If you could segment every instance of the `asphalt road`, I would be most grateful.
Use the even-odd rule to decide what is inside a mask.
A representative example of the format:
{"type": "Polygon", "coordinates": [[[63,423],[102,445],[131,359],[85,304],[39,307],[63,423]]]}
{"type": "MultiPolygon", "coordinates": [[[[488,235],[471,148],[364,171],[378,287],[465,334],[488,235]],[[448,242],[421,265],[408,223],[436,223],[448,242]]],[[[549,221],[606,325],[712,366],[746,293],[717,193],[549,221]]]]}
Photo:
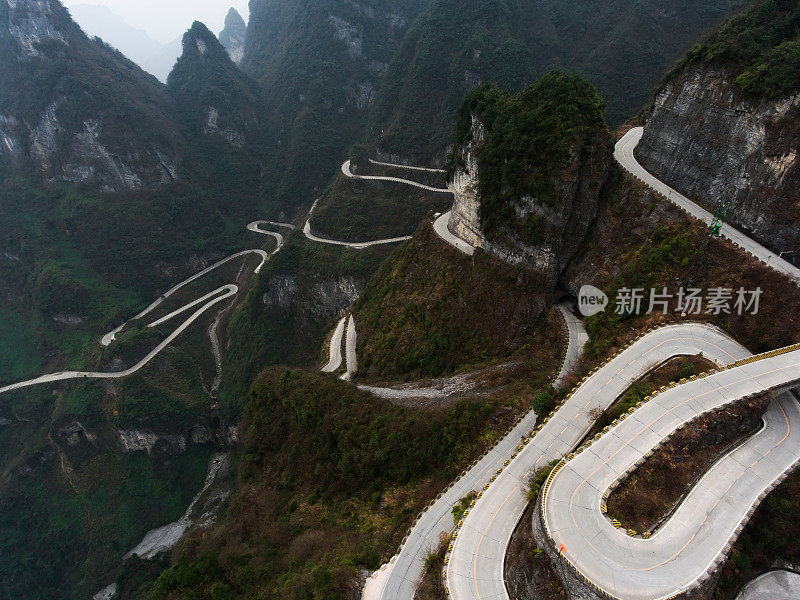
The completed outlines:
{"type": "Polygon", "coordinates": [[[800,406],[791,393],[783,393],[770,406],[765,416],[763,429],[715,464],[700,480],[666,523],[647,540],[627,535],[623,530],[615,528],[600,508],[604,493],[674,431],[697,416],[741,398],[767,390],[783,388],[800,378],[800,350],[759,360],[688,382],[657,395],[568,462],[557,472],[544,498],[545,528],[562,554],[592,583],[614,597],[635,600],[655,600],[693,589],[726,557],[726,552],[746,522],[749,513],[787,470],[800,459],[800,406]]]}
{"type": "MultiPolygon", "coordinates": [[[[653,176],[640,165],[635,157],[634,153],[643,135],[643,127],[632,128],[616,145],[614,157],[628,171],[647,185],[667,198],[673,203],[688,213],[706,224],[710,224],[713,220],[712,214],[653,176]]],[[[723,224],[720,234],[773,269],[784,274],[800,284],[800,269],[783,259],[778,255],[759,244],[728,224],[723,224]]]]}
{"type": "MultiPolygon", "coordinates": [[[[424,511],[409,533],[398,554],[368,580],[363,591],[362,600],[411,600],[424,569],[424,561],[428,554],[438,546],[439,536],[452,530],[454,525],[451,510],[458,501],[472,490],[479,491],[511,454],[522,438],[530,433],[536,425],[537,416],[532,410],[494,446],[489,452],[465,472],[430,506],[424,511]]],[[[588,337],[581,323],[562,305],[561,310],[567,322],[569,334],[565,363],[559,376],[563,377],[567,363],[579,356],[588,337]]]]}
{"type": "Polygon", "coordinates": [[[512,534],[527,504],[525,493],[528,478],[532,473],[567,454],[583,439],[593,425],[598,413],[606,408],[635,381],[656,366],[675,356],[703,353],[705,357],[720,364],[726,364],[749,355],[747,351],[716,328],[698,324],[685,324],[665,327],[648,334],[609,362],[583,384],[578,389],[520,452],[512,460],[513,446],[507,448],[498,461],[511,460],[469,512],[456,538],[446,571],[451,596],[456,600],[504,600],[508,598],[503,576],[505,553],[512,534]]]}

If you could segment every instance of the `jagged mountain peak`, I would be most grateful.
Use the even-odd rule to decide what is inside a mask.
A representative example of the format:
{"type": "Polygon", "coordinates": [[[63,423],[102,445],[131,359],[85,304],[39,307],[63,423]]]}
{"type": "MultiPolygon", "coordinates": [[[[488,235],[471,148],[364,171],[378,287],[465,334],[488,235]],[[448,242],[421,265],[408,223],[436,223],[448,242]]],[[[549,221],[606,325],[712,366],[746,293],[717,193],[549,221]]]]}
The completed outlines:
{"type": "Polygon", "coordinates": [[[234,63],[226,50],[214,35],[203,23],[196,21],[183,37],[183,53],[168,78],[168,88],[185,121],[191,128],[208,136],[220,136],[236,147],[242,147],[257,129],[257,101],[259,93],[257,84],[241,71],[234,63]]]}
{"type": "Polygon", "coordinates": [[[201,21],[195,21],[183,37],[183,54],[181,58],[202,56],[219,59],[223,57],[228,58],[227,52],[213,33],[201,21]]]}
{"type": "Polygon", "coordinates": [[[0,167],[30,173],[49,181],[67,181],[106,191],[128,190],[173,182],[179,175],[181,158],[179,149],[185,141],[169,118],[172,107],[163,87],[117,51],[98,39],[89,39],[59,0],[0,0],[0,139],[4,148],[0,153],[0,167]]]}
{"type": "Polygon", "coordinates": [[[237,65],[241,63],[243,56],[247,26],[243,18],[235,8],[231,8],[226,16],[224,28],[219,36],[219,41],[227,50],[231,58],[237,65]]]}

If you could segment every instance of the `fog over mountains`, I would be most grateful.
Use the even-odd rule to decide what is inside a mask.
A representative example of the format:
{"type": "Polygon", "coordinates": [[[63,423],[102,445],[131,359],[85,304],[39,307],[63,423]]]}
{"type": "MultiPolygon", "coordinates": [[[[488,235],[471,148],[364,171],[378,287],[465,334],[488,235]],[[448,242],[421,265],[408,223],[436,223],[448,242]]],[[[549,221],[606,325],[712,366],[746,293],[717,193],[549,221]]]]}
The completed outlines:
{"type": "MultiPolygon", "coordinates": [[[[105,6],[90,4],[77,4],[68,8],[74,19],[88,35],[99,37],[119,50],[145,70],[164,82],[182,52],[181,35],[166,43],[156,40],[146,32],[131,25],[121,16],[105,6]]],[[[235,9],[231,7],[226,22],[226,31],[230,22],[235,24],[235,30],[228,35],[233,41],[238,42],[238,48],[232,49],[232,55],[235,61],[241,60],[241,47],[246,26],[244,19],[235,9]]],[[[192,22],[186,22],[187,29],[192,22]]]]}

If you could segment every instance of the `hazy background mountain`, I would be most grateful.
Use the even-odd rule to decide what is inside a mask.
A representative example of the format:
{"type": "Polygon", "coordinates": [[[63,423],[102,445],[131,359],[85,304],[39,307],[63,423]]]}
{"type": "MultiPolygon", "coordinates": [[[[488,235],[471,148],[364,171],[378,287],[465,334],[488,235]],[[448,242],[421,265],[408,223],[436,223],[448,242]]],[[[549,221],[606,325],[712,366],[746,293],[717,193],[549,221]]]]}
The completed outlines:
{"type": "MultiPolygon", "coordinates": [[[[158,41],[143,30],[130,25],[127,20],[106,6],[91,4],[72,4],[69,8],[72,17],[88,35],[99,37],[122,52],[125,56],[165,83],[169,74],[182,51],[181,37],[178,36],[166,43],[158,41]]],[[[245,21],[235,8],[230,8],[225,21],[225,27],[220,35],[235,62],[240,62],[242,57],[246,27],[245,21]]],[[[193,19],[186,22],[188,28],[193,19]]]]}

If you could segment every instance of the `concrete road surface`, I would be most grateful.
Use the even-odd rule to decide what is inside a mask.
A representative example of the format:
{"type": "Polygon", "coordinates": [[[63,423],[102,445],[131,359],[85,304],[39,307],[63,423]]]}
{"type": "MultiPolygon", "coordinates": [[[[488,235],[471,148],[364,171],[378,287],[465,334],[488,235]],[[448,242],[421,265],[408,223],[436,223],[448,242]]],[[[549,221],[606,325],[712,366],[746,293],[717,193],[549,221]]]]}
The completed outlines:
{"type": "MultiPolygon", "coordinates": [[[[617,161],[627,170],[650,187],[665,196],[673,203],[688,213],[706,224],[710,224],[713,220],[713,215],[692,201],[653,176],[640,165],[633,154],[643,135],[643,127],[632,128],[616,145],[614,156],[617,161]]],[[[775,270],[784,274],[797,283],[800,283],[800,269],[780,257],[726,223],[721,230],[721,235],[731,241],[775,270]]]]}
{"type": "Polygon", "coordinates": [[[434,229],[439,237],[463,253],[470,256],[474,255],[475,248],[465,241],[453,234],[449,229],[449,223],[452,211],[448,211],[437,218],[434,223],[434,229]]]}
{"type": "Polygon", "coordinates": [[[377,161],[370,158],[369,162],[374,165],[410,170],[444,174],[446,171],[442,169],[423,167],[404,165],[385,162],[377,161]]]}
{"type": "Polygon", "coordinates": [[[342,363],[342,341],[347,320],[347,317],[343,317],[338,323],[335,329],[330,343],[329,360],[327,364],[322,367],[321,371],[330,373],[338,370],[342,363]]]}
{"type": "Polygon", "coordinates": [[[353,379],[351,378],[357,374],[358,367],[356,351],[357,343],[357,335],[355,323],[353,316],[351,315],[348,321],[345,344],[346,362],[348,379],[353,379]]]}
{"type": "MultiPolygon", "coordinates": [[[[351,161],[348,160],[343,163],[341,168],[342,172],[346,177],[355,179],[376,181],[380,181],[400,183],[437,193],[452,193],[448,188],[438,188],[430,186],[413,181],[401,178],[381,176],[362,176],[353,174],[350,169],[351,161]]],[[[396,165],[388,165],[392,167],[396,165]]]]}
{"type": "Polygon", "coordinates": [[[554,382],[553,387],[560,388],[565,378],[573,371],[583,354],[583,348],[590,339],[581,319],[574,315],[570,307],[569,301],[559,303],[558,307],[565,321],[567,327],[569,339],[565,356],[561,369],[554,382]]]}
{"type": "Polygon", "coordinates": [[[770,406],[765,416],[763,429],[715,464],[700,480],[668,521],[647,540],[630,536],[613,526],[600,507],[605,492],[674,431],[699,415],[744,397],[773,389],[781,389],[800,378],[800,350],[752,362],[677,386],[656,396],[567,463],[555,476],[544,498],[545,529],[566,558],[589,580],[613,597],[635,600],[657,600],[692,589],[707,578],[707,573],[724,560],[726,550],[744,525],[750,511],[781,476],[800,459],[800,406],[791,393],[782,393],[770,406]]]}
{"type": "Polygon", "coordinates": [[[311,232],[311,219],[318,203],[318,198],[313,204],[309,212],[308,218],[304,227],[303,232],[307,239],[319,243],[341,246],[359,250],[364,249],[378,245],[392,244],[405,241],[411,239],[411,236],[404,236],[393,238],[383,239],[365,242],[349,242],[318,237],[311,232]]]}
{"type": "Polygon", "coordinates": [[[800,574],[782,570],[776,570],[764,574],[745,585],[735,600],[800,600],[800,574]]]}
{"type": "MultiPolygon", "coordinates": [[[[506,550],[512,534],[527,504],[525,493],[528,478],[532,473],[567,454],[584,438],[596,420],[596,414],[605,409],[634,382],[654,367],[675,356],[701,354],[719,364],[726,364],[748,356],[747,351],[716,328],[699,324],[681,324],[662,328],[648,334],[600,369],[580,387],[501,473],[470,511],[455,541],[446,571],[451,596],[456,600],[508,600],[503,575],[503,566],[506,550]]],[[[512,445],[499,459],[511,459],[512,445]]]]}
{"type": "MultiPolygon", "coordinates": [[[[452,531],[454,525],[451,510],[457,502],[471,491],[480,491],[484,485],[512,453],[522,437],[530,433],[536,425],[537,416],[532,410],[482,458],[462,474],[421,516],[410,532],[399,553],[368,580],[363,591],[362,600],[411,600],[423,571],[426,556],[437,547],[440,534],[452,531]]],[[[570,332],[566,357],[578,356],[587,337],[581,321],[565,314],[570,332]]]]}

